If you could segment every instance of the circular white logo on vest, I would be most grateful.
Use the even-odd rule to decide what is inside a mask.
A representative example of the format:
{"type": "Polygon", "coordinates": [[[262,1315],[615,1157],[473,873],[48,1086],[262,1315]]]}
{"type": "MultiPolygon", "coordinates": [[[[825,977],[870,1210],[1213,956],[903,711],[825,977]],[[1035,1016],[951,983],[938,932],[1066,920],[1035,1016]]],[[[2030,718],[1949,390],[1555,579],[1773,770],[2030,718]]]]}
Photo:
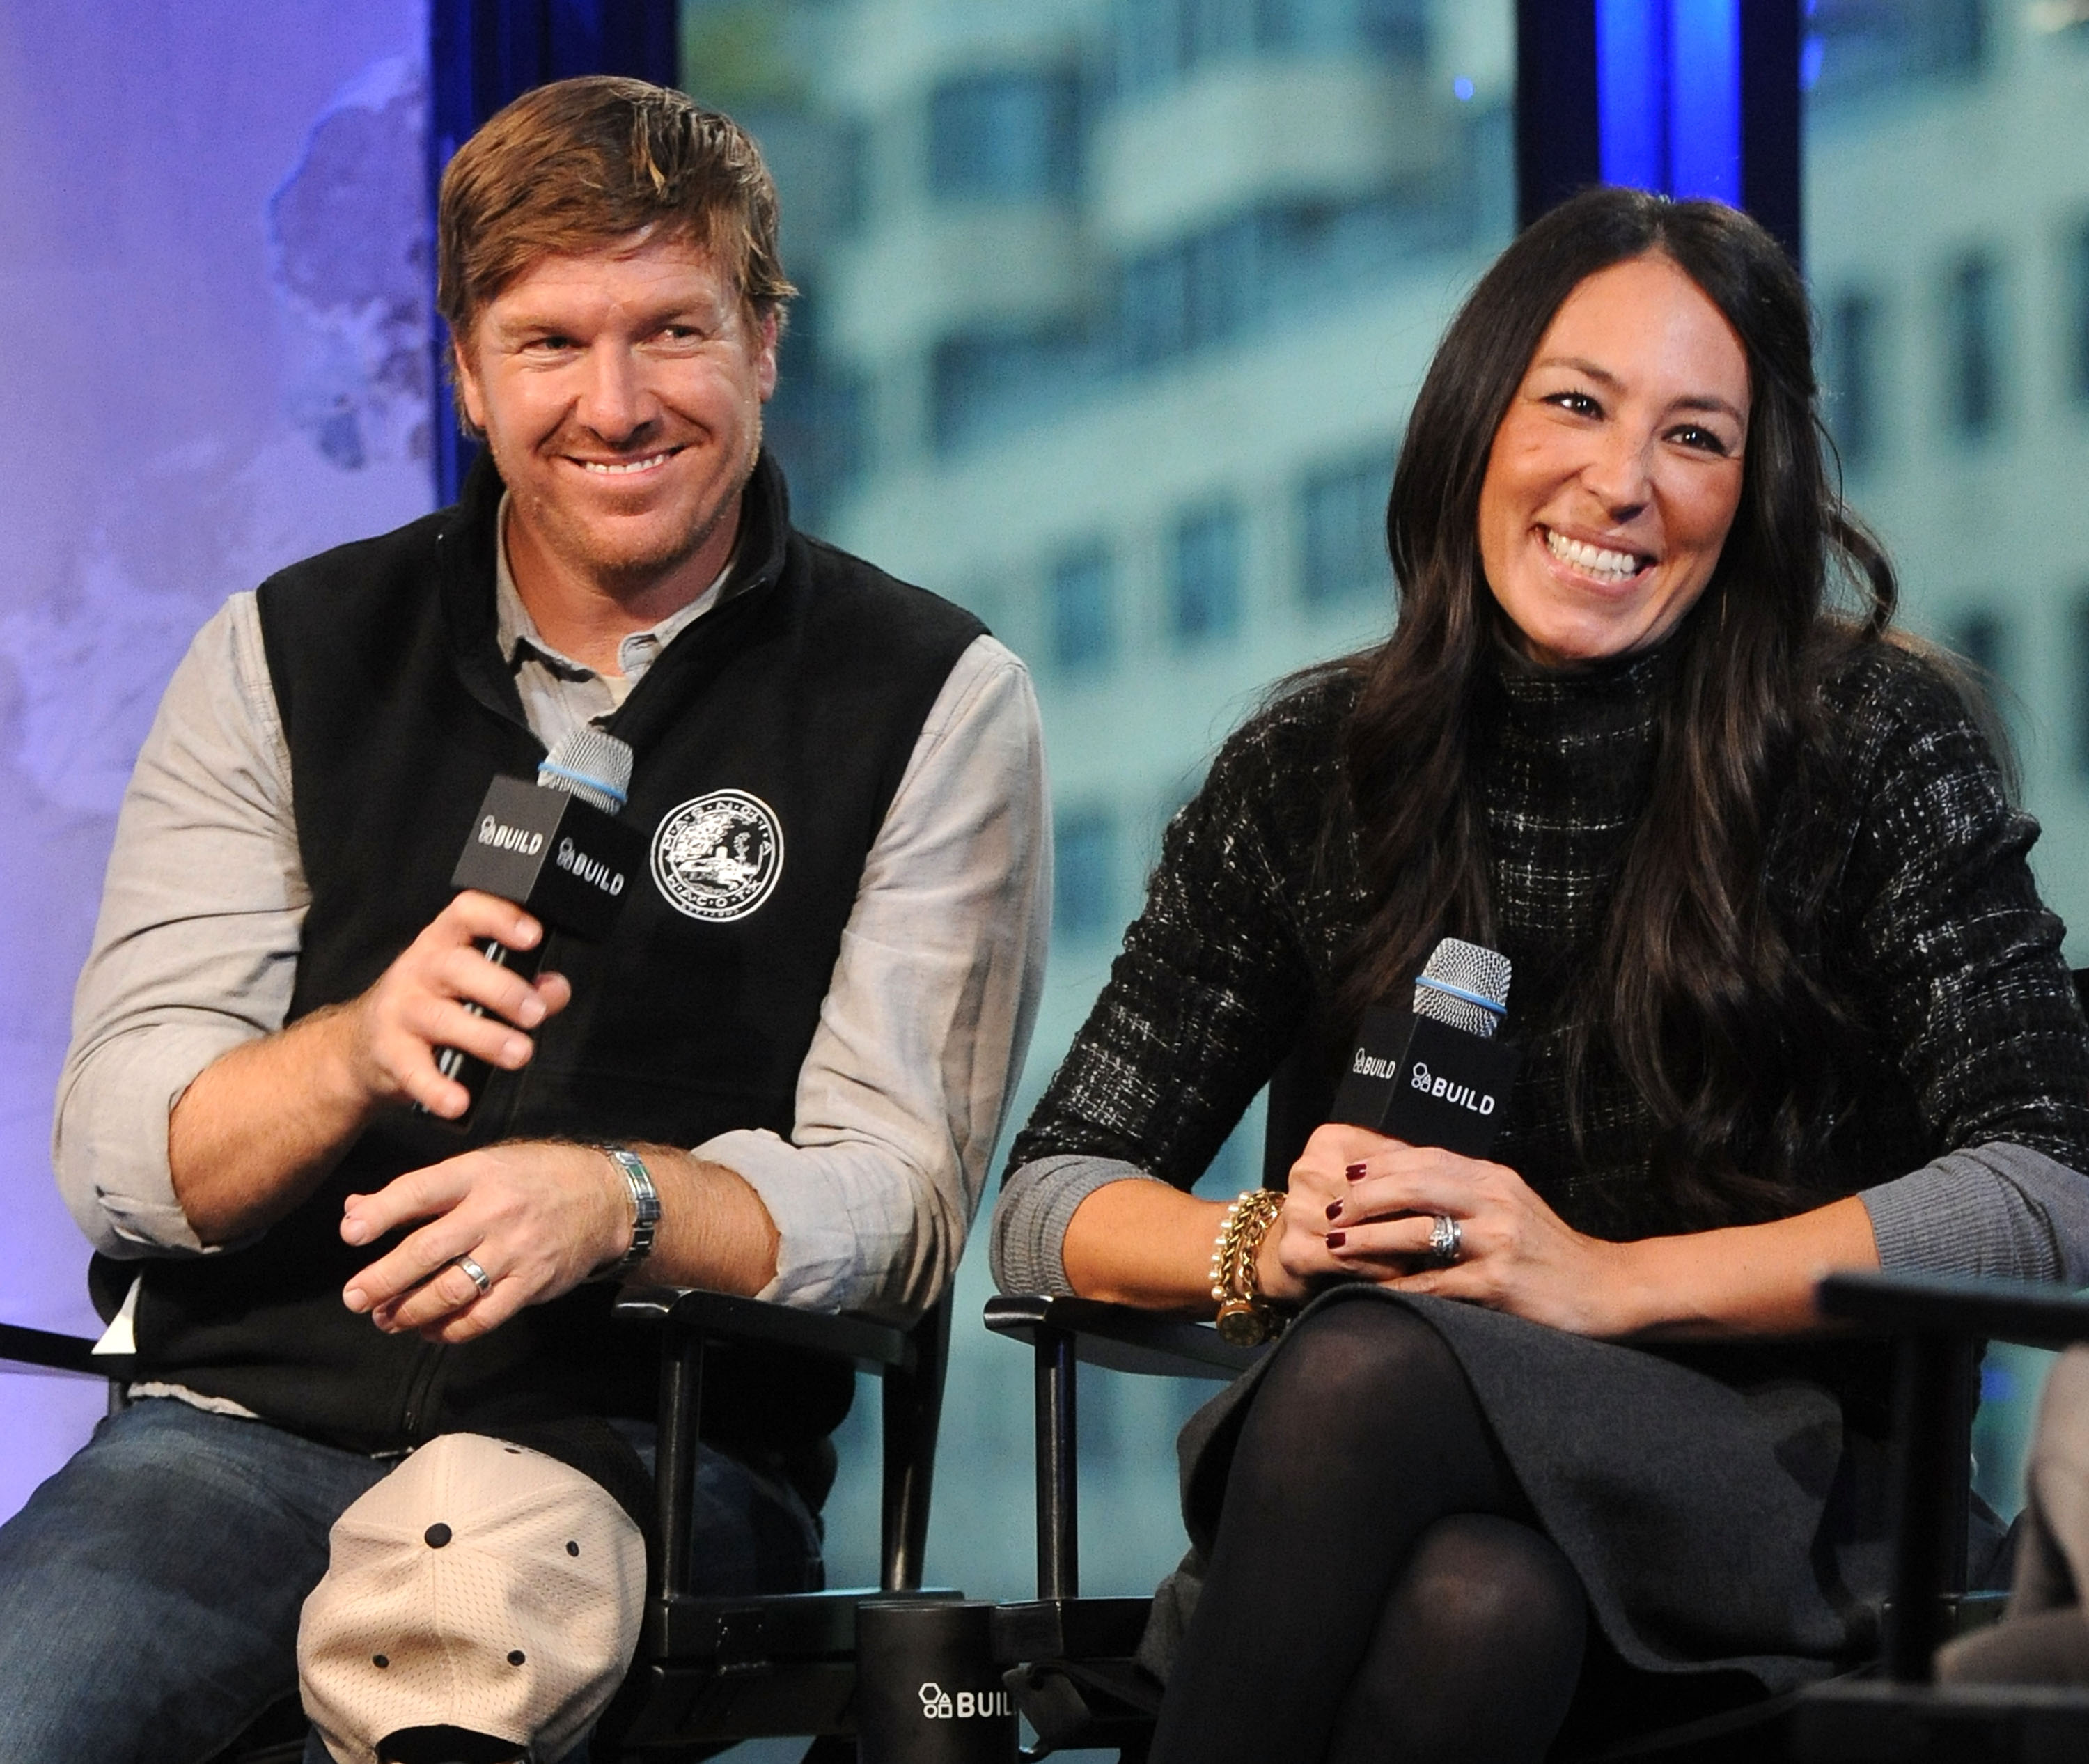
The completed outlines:
{"type": "Polygon", "coordinates": [[[773,890],[783,867],[784,840],[775,813],[759,798],[740,790],[723,790],[683,803],[663,817],[652,843],[651,865],[654,880],[664,898],[680,912],[701,921],[720,922],[739,920],[757,911],[773,890]]]}

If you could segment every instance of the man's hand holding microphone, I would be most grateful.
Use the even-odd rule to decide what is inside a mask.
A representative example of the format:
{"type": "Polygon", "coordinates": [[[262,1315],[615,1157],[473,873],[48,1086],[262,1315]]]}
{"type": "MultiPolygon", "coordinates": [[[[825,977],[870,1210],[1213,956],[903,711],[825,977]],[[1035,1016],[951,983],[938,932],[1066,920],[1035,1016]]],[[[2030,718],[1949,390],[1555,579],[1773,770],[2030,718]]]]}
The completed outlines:
{"type": "MultiPolygon", "coordinates": [[[[461,892],[356,1005],[355,1054],[371,1094],[460,1122],[475,1109],[490,1070],[517,1071],[534,1055],[534,1032],[571,1002],[565,977],[538,972],[548,929],[595,942],[608,935],[643,855],[642,841],[614,817],[625,801],[633,758],[627,743],[587,727],[561,740],[540,767],[535,782],[497,777],[481,806],[452,880],[461,892]]],[[[343,1302],[388,1332],[417,1330],[435,1339],[458,1342],[491,1331],[526,1305],[555,1298],[626,1255],[645,1214],[658,1217],[650,1165],[633,1154],[639,1176],[598,1148],[564,1142],[517,1141],[480,1148],[399,1177],[375,1195],[348,1196],[341,1230],[344,1242],[367,1245],[407,1225],[421,1225],[347,1285],[343,1302]]]]}
{"type": "Polygon", "coordinates": [[[486,955],[487,942],[520,955],[540,951],[545,934],[542,923],[513,903],[476,889],[459,893],[367,991],[345,1009],[352,1024],[349,1048],[356,1080],[375,1108],[400,1102],[412,1103],[445,1120],[461,1119],[474,1105],[474,1092],[442,1069],[442,1054],[453,1049],[492,1067],[514,1071],[526,1064],[534,1052],[533,1033],[571,1002],[571,987],[563,975],[551,972],[532,978],[486,955]]]}
{"type": "MultiPolygon", "coordinates": [[[[385,1109],[414,1105],[447,1121],[467,1118],[489,1068],[518,1070],[534,1055],[534,1035],[571,1002],[564,976],[536,972],[547,932],[603,937],[642,859],[642,839],[613,818],[630,775],[628,746],[590,729],[555,748],[534,781],[497,778],[475,822],[454,878],[461,891],[364,994],[232,1049],[201,1072],[169,1112],[169,1163],[184,1212],[205,1245],[257,1236],[308,1195],[364,1128],[385,1109]]],[[[457,1343],[490,1332],[527,1305],[555,1298],[598,1271],[618,1272],[635,1247],[679,1278],[727,1291],[753,1294],[774,1278],[778,1234],[758,1195],[734,1172],[669,1147],[629,1148],[642,1177],[598,1147],[556,1141],[513,1141],[478,1148],[401,1176],[375,1193],[348,1197],[341,1227],[343,1241],[360,1247],[417,1225],[346,1285],[343,1302],[384,1328],[457,1343]]]]}

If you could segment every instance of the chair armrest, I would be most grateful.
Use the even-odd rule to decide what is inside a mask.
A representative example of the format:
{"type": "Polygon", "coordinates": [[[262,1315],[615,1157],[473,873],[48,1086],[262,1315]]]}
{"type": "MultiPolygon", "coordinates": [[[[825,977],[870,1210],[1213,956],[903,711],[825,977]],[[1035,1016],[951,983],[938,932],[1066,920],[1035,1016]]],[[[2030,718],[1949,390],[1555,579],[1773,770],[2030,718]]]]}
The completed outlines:
{"type": "Polygon", "coordinates": [[[662,1286],[634,1288],[619,1295],[613,1309],[620,1320],[651,1325],[663,1330],[655,1474],[658,1546],[654,1552],[653,1603],[663,1610],[685,1594],[706,1349],[711,1344],[753,1344],[817,1353],[882,1376],[886,1463],[881,1530],[881,1584],[889,1593],[919,1589],[951,1310],[949,1294],[909,1330],[858,1317],[809,1311],[769,1302],[697,1289],[662,1286]]]}
{"type": "Polygon", "coordinates": [[[1020,1294],[997,1296],[986,1303],[983,1320],[990,1331],[1031,1346],[1035,1358],[1036,1507],[1038,1535],[1038,1599],[1052,1606],[1079,1597],[1075,1361],[1133,1374],[1228,1380],[1253,1366],[1267,1346],[1238,1347],[1222,1341],[1210,1324],[1135,1307],[1072,1297],[1020,1294]]]}
{"type": "Polygon", "coordinates": [[[912,1367],[916,1350],[906,1330],[857,1317],[809,1311],[769,1302],[694,1289],[643,1286],[620,1294],[614,1308],[618,1319],[688,1331],[709,1340],[751,1342],[804,1350],[851,1360],[866,1369],[912,1367]]]}
{"type": "Polygon", "coordinates": [[[987,1300],[983,1322],[989,1331],[1036,1346],[1041,1333],[1070,1337],[1076,1358],[1105,1368],[1137,1375],[1229,1380],[1250,1368],[1268,1350],[1268,1344],[1244,1348],[1225,1342],[1211,1324],[1128,1306],[1073,1297],[1023,1294],[997,1296],[987,1300]]]}
{"type": "Polygon", "coordinates": [[[2089,1299],[2058,1285],[2010,1280],[1875,1273],[1838,1273],[1825,1277],[1817,1290],[1821,1313],[1899,1336],[1935,1335],[2001,1340],[2036,1346],[2060,1347],[2089,1338],[2089,1299]]]}
{"type": "Polygon", "coordinates": [[[0,1324],[0,1363],[109,1380],[127,1380],[135,1374],[135,1357],[128,1354],[94,1354],[92,1340],[20,1325],[0,1324]]]}
{"type": "Polygon", "coordinates": [[[1984,1337],[2053,1347],[2089,1338],[2089,1303],[2053,1284],[1915,1275],[1841,1273],[1826,1277],[1817,1289],[1820,1311],[1897,1337],[1894,1440],[1888,1500],[1894,1542],[1883,1641],[1886,1676],[1902,1687],[1929,1683],[1936,1649],[1950,1634],[1956,1594],[1963,1594],[1971,1427],[1976,1401],[1974,1369],[1979,1342],[1984,1337]]]}

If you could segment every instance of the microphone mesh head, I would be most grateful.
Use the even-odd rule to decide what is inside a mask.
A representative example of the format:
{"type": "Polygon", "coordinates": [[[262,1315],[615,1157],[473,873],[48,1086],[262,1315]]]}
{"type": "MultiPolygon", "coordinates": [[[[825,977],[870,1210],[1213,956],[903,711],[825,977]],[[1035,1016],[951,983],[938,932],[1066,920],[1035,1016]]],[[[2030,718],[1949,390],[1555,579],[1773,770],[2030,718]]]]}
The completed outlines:
{"type": "Polygon", "coordinates": [[[1483,1038],[1493,1036],[1504,1010],[1511,974],[1511,961],[1500,953],[1456,938],[1442,938],[1426,964],[1414,988],[1413,1011],[1417,1017],[1428,1017],[1483,1038]],[[1491,1002],[1492,1009],[1457,994],[1471,994],[1491,1002]]]}
{"type": "Polygon", "coordinates": [[[612,816],[624,807],[633,767],[633,751],[628,743],[590,725],[571,731],[557,742],[539,767],[536,781],[540,787],[566,792],[612,816]]]}

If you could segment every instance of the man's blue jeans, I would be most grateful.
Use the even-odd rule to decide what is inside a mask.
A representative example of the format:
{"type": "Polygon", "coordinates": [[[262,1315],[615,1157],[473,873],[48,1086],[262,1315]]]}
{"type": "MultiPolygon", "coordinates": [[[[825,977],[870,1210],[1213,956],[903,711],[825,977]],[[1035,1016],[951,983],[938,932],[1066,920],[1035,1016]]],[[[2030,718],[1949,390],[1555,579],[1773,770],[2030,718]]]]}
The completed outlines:
{"type": "MultiPolygon", "coordinates": [[[[229,1743],[266,1706],[295,1689],[295,1634],[302,1603],[327,1567],[328,1530],[337,1515],[394,1466],[298,1438],[264,1423],[207,1413],[175,1400],[144,1400],[100,1423],[92,1439],[0,1530],[0,1764],[196,1764],[229,1743]]],[[[697,1590],[725,1594],[819,1585],[817,1526],[793,1491],[707,1449],[700,1466],[693,1572],[697,1590]]]]}

